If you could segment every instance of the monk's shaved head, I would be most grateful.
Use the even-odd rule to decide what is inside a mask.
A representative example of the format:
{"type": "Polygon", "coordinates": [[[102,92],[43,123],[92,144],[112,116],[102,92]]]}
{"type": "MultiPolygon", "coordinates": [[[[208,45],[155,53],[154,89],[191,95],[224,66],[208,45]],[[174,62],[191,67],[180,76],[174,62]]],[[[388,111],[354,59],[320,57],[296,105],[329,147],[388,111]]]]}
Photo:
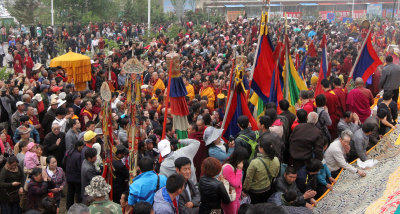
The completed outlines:
{"type": "Polygon", "coordinates": [[[356,87],[360,86],[364,86],[364,82],[362,78],[361,77],[357,77],[355,80],[355,86],[358,86],[356,87]]]}

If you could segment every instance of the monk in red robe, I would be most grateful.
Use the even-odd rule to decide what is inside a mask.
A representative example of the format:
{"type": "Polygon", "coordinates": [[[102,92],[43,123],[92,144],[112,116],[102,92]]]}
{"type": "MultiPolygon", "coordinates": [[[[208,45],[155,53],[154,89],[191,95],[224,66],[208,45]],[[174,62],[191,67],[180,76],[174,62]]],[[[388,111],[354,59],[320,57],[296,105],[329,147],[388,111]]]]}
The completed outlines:
{"type": "Polygon", "coordinates": [[[347,95],[346,106],[347,110],[356,113],[359,117],[360,121],[363,123],[371,114],[371,110],[370,108],[374,101],[372,94],[370,90],[365,88],[364,86],[364,82],[362,78],[358,77],[357,79],[356,77],[355,84],[356,88],[355,88],[349,92],[348,97],[347,95]]]}
{"type": "Polygon", "coordinates": [[[346,112],[346,102],[347,92],[346,90],[342,88],[342,83],[340,79],[339,78],[335,78],[333,82],[334,83],[334,87],[333,91],[337,96],[339,100],[339,102],[336,106],[337,113],[339,117],[339,119],[344,117],[344,113],[346,112]]]}
{"type": "Polygon", "coordinates": [[[97,115],[92,112],[92,103],[91,101],[87,101],[85,107],[81,110],[80,114],[81,130],[84,131],[86,130],[86,123],[89,121],[94,121],[97,117],[97,115]]]}
{"type": "Polygon", "coordinates": [[[335,93],[330,87],[330,83],[327,79],[323,79],[321,82],[322,88],[324,92],[323,94],[325,95],[326,99],[326,107],[327,105],[329,115],[332,121],[332,125],[328,127],[328,129],[331,135],[332,139],[335,139],[337,136],[337,125],[340,119],[339,115],[337,112],[337,106],[339,102],[338,96],[335,93]]]}

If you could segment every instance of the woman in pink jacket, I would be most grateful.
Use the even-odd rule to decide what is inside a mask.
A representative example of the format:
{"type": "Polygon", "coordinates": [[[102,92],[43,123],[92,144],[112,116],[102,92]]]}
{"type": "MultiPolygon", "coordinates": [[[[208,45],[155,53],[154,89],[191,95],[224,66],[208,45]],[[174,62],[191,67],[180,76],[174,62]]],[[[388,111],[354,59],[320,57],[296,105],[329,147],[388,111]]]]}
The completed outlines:
{"type": "Polygon", "coordinates": [[[232,154],[227,160],[225,164],[223,165],[222,170],[222,174],[224,178],[225,179],[229,182],[230,186],[234,188],[236,192],[236,199],[230,203],[228,204],[221,204],[225,214],[226,213],[233,214],[237,214],[240,206],[240,201],[242,189],[242,176],[243,162],[248,156],[246,149],[242,147],[237,147],[232,154]]]}

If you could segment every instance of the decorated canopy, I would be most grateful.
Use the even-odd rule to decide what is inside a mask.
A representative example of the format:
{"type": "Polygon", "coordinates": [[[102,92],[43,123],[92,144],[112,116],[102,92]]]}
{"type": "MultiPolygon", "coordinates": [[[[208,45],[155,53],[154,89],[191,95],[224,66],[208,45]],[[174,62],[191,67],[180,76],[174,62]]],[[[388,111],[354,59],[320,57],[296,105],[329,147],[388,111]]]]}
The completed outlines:
{"type": "Polygon", "coordinates": [[[91,64],[90,57],[86,56],[70,51],[66,54],[52,59],[50,63],[50,67],[55,67],[59,66],[63,68],[66,72],[67,77],[69,82],[74,82],[77,91],[82,91],[86,89],[86,82],[91,80],[91,64]]]}

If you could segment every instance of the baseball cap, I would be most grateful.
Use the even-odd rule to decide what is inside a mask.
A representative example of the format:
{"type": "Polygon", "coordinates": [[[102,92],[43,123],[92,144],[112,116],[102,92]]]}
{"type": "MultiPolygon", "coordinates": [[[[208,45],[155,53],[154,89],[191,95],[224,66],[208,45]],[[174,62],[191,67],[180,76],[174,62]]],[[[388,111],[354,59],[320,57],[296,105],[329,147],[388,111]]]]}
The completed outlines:
{"type": "Polygon", "coordinates": [[[24,104],[22,101],[18,101],[16,104],[16,108],[17,107],[24,104]]]}
{"type": "Polygon", "coordinates": [[[161,140],[158,144],[158,150],[159,150],[162,157],[166,156],[167,154],[171,153],[171,149],[170,142],[167,140],[161,140]]]}
{"type": "Polygon", "coordinates": [[[94,132],[90,130],[88,132],[87,130],[85,134],[84,135],[84,141],[86,142],[91,140],[95,137],[96,137],[97,134],[94,132]]]}

